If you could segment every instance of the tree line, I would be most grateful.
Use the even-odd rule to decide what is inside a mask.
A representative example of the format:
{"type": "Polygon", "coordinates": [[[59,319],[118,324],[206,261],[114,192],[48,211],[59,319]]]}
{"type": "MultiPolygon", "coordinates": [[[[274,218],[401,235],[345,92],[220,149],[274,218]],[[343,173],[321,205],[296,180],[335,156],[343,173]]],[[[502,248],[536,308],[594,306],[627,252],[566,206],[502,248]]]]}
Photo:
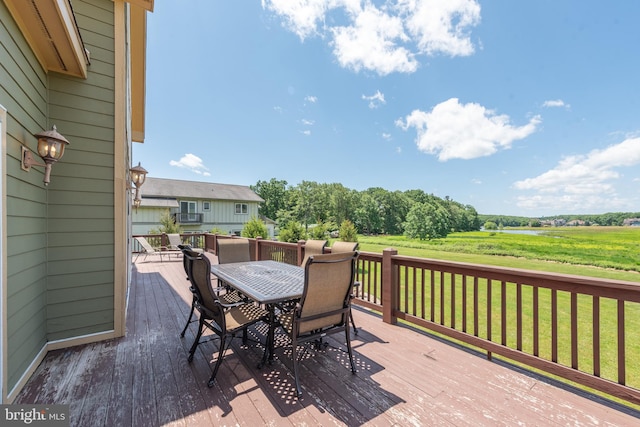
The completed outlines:
{"type": "Polygon", "coordinates": [[[249,187],[265,201],[260,206],[260,215],[276,221],[279,229],[281,240],[294,241],[298,238],[319,238],[330,232],[352,226],[357,233],[399,235],[404,234],[411,238],[428,239],[446,237],[450,232],[479,230],[481,224],[477,212],[473,206],[460,203],[447,197],[443,199],[432,194],[428,194],[421,190],[389,191],[379,187],[375,187],[360,191],[349,189],[338,183],[329,184],[305,181],[293,186],[289,185],[286,181],[273,178],[269,181],[258,181],[256,185],[249,187]]]}
{"type": "Polygon", "coordinates": [[[523,227],[530,226],[535,227],[547,225],[565,225],[570,224],[574,221],[583,221],[585,226],[597,225],[604,226],[623,226],[626,219],[636,218],[640,218],[640,212],[612,212],[600,214],[577,214],[565,215],[545,216],[536,218],[517,216],[493,215],[480,214],[479,219],[482,224],[489,222],[497,224],[498,226],[511,227],[523,227]]]}

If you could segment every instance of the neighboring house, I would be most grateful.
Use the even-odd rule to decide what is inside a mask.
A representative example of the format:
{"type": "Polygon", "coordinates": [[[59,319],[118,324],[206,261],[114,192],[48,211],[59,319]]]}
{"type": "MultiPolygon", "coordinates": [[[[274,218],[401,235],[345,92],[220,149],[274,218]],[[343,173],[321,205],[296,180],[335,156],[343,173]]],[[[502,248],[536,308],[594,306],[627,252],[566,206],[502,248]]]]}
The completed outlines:
{"type": "Polygon", "coordinates": [[[623,225],[626,226],[640,226],[640,218],[628,218],[623,221],[623,225]]]}
{"type": "MultiPolygon", "coordinates": [[[[131,268],[130,244],[132,200],[130,184],[131,143],[144,141],[146,13],[154,8],[152,0],[4,0],[0,4],[0,139],[1,143],[0,236],[0,283],[2,304],[0,308],[0,376],[2,403],[11,403],[48,351],[121,336],[125,333],[126,297],[131,268]],[[36,152],[36,133],[51,130],[53,125],[70,142],[61,160],[53,165],[50,185],[43,186],[43,168],[35,166],[28,171],[20,166],[24,149],[36,152]]],[[[34,153],[35,161],[42,162],[38,154],[34,153]]]]}
{"type": "MultiPolygon", "coordinates": [[[[141,196],[140,206],[133,213],[133,234],[148,234],[151,230],[159,228],[161,216],[168,211],[177,224],[181,227],[184,233],[197,233],[208,232],[215,228],[221,230],[226,234],[240,234],[245,224],[253,217],[259,217],[258,206],[264,200],[260,197],[247,186],[190,181],[156,178],[148,177],[140,190],[141,196]]],[[[273,227],[271,225],[270,236],[263,236],[269,238],[273,237],[273,227]]]]}

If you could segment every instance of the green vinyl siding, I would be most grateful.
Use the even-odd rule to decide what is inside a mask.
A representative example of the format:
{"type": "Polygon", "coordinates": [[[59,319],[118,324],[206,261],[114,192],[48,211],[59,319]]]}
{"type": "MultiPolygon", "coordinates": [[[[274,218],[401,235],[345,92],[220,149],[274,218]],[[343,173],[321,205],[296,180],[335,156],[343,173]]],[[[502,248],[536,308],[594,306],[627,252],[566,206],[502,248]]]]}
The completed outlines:
{"type": "Polygon", "coordinates": [[[21,143],[27,144],[30,148],[35,149],[35,139],[32,134],[47,128],[47,77],[3,2],[0,3],[0,102],[7,110],[6,130],[7,134],[6,191],[5,195],[7,247],[4,255],[7,259],[6,283],[7,301],[6,325],[7,383],[10,390],[14,386],[46,344],[47,339],[46,320],[46,276],[47,272],[46,247],[46,209],[47,195],[42,183],[43,173],[41,168],[26,173],[20,169],[21,143]]]}
{"type": "Polygon", "coordinates": [[[114,151],[114,47],[113,2],[106,0],[73,2],[76,18],[85,46],[92,53],[87,80],[52,73],[49,77],[49,119],[70,142],[62,161],[55,166],[55,177],[49,186],[48,203],[48,264],[47,339],[52,341],[112,330],[114,315],[114,151]]]}

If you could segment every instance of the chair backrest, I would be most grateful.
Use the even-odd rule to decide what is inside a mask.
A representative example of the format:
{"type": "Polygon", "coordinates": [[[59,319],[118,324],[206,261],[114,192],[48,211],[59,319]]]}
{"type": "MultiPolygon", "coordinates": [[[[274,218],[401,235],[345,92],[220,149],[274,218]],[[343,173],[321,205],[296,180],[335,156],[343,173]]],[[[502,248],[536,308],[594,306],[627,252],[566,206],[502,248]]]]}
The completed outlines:
{"type": "Polygon", "coordinates": [[[171,249],[179,249],[179,246],[182,245],[182,241],[180,235],[181,234],[174,233],[170,234],[167,234],[167,235],[171,249]]]}
{"type": "Polygon", "coordinates": [[[305,265],[305,280],[303,294],[300,301],[299,317],[293,320],[299,323],[297,330],[299,334],[315,330],[344,324],[348,319],[351,298],[350,297],[355,277],[356,259],[358,255],[357,251],[318,255],[311,256],[305,265]]]}
{"type": "Polygon", "coordinates": [[[304,247],[304,257],[300,265],[305,266],[310,256],[314,255],[323,254],[325,248],[327,244],[327,240],[306,240],[304,247]]]}
{"type": "Polygon", "coordinates": [[[135,239],[140,245],[144,250],[147,253],[152,253],[156,252],[154,248],[148,242],[145,237],[135,237],[135,239]]]}
{"type": "Polygon", "coordinates": [[[187,276],[190,281],[189,272],[192,263],[191,259],[199,255],[200,254],[192,250],[191,246],[187,245],[182,245],[182,244],[177,247],[182,251],[183,255],[183,267],[187,276]]]}
{"type": "Polygon", "coordinates": [[[217,303],[218,299],[216,294],[213,290],[211,284],[211,265],[209,259],[202,254],[190,251],[190,255],[185,252],[185,256],[189,258],[190,265],[189,272],[189,278],[195,291],[197,305],[201,308],[201,315],[213,320],[224,330],[225,326],[225,318],[223,308],[217,303]]]}
{"type": "Polygon", "coordinates": [[[358,250],[359,243],[355,242],[335,241],[331,247],[331,253],[350,252],[358,250]]]}
{"type": "Polygon", "coordinates": [[[228,239],[217,239],[216,247],[216,254],[218,258],[218,263],[221,264],[237,262],[243,262],[250,261],[250,245],[248,239],[236,238],[230,238],[228,239]]]}

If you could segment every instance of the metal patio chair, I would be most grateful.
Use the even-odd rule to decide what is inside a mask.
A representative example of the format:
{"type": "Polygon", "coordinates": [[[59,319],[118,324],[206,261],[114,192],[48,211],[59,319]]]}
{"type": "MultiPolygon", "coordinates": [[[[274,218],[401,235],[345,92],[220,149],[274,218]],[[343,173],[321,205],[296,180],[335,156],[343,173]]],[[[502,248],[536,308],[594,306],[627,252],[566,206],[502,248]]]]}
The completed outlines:
{"type": "MultiPolygon", "coordinates": [[[[335,241],[331,247],[331,253],[337,253],[346,252],[357,251],[360,243],[355,242],[335,241]]],[[[352,312],[350,309],[350,320],[355,334],[357,335],[358,331],[354,321],[352,312]]],[[[360,282],[356,281],[354,283],[354,289],[360,287],[360,282]]],[[[352,294],[352,298],[355,298],[355,295],[352,294]]]]}
{"type": "MultiPolygon", "coordinates": [[[[211,287],[217,294],[219,299],[226,304],[234,304],[240,302],[247,302],[246,297],[234,290],[227,291],[222,287],[211,287]],[[220,293],[225,290],[226,292],[220,293]]],[[[200,251],[196,251],[188,245],[182,245],[177,245],[183,254],[183,265],[187,280],[190,281],[190,277],[189,277],[192,260],[203,253],[200,251]]],[[[192,293],[192,301],[189,316],[185,325],[179,337],[184,337],[189,324],[190,324],[199,320],[197,319],[192,320],[196,307],[197,295],[197,291],[192,283],[189,288],[192,293]]]]}
{"type": "Polygon", "coordinates": [[[306,240],[304,247],[304,257],[299,266],[304,266],[309,258],[310,256],[314,255],[323,254],[325,248],[327,244],[327,240],[306,240]]]}
{"type": "Polygon", "coordinates": [[[305,277],[303,294],[300,300],[290,312],[285,312],[278,315],[278,321],[291,340],[293,369],[297,396],[302,394],[299,378],[299,361],[298,346],[308,342],[316,343],[326,335],[344,332],[352,373],[356,372],[350,339],[349,316],[351,301],[351,293],[355,276],[356,261],[358,253],[354,251],[342,253],[317,255],[311,256],[305,265],[305,277]]]}
{"type": "Polygon", "coordinates": [[[197,334],[189,352],[188,361],[191,363],[205,328],[209,329],[220,338],[218,356],[210,378],[208,382],[208,387],[212,387],[217,373],[229,344],[239,331],[243,332],[243,343],[247,342],[247,327],[260,321],[267,321],[269,313],[265,310],[252,303],[240,302],[229,304],[224,303],[218,296],[211,286],[211,265],[209,259],[203,254],[193,255],[184,253],[190,260],[189,275],[191,283],[194,289],[195,301],[195,309],[199,311],[199,325],[197,334]]]}
{"type": "Polygon", "coordinates": [[[138,243],[143,250],[139,251],[135,259],[134,260],[134,264],[142,253],[146,256],[142,261],[146,260],[147,256],[152,255],[159,255],[162,263],[162,256],[163,254],[161,248],[155,248],[149,243],[145,237],[133,237],[138,243]]]}

